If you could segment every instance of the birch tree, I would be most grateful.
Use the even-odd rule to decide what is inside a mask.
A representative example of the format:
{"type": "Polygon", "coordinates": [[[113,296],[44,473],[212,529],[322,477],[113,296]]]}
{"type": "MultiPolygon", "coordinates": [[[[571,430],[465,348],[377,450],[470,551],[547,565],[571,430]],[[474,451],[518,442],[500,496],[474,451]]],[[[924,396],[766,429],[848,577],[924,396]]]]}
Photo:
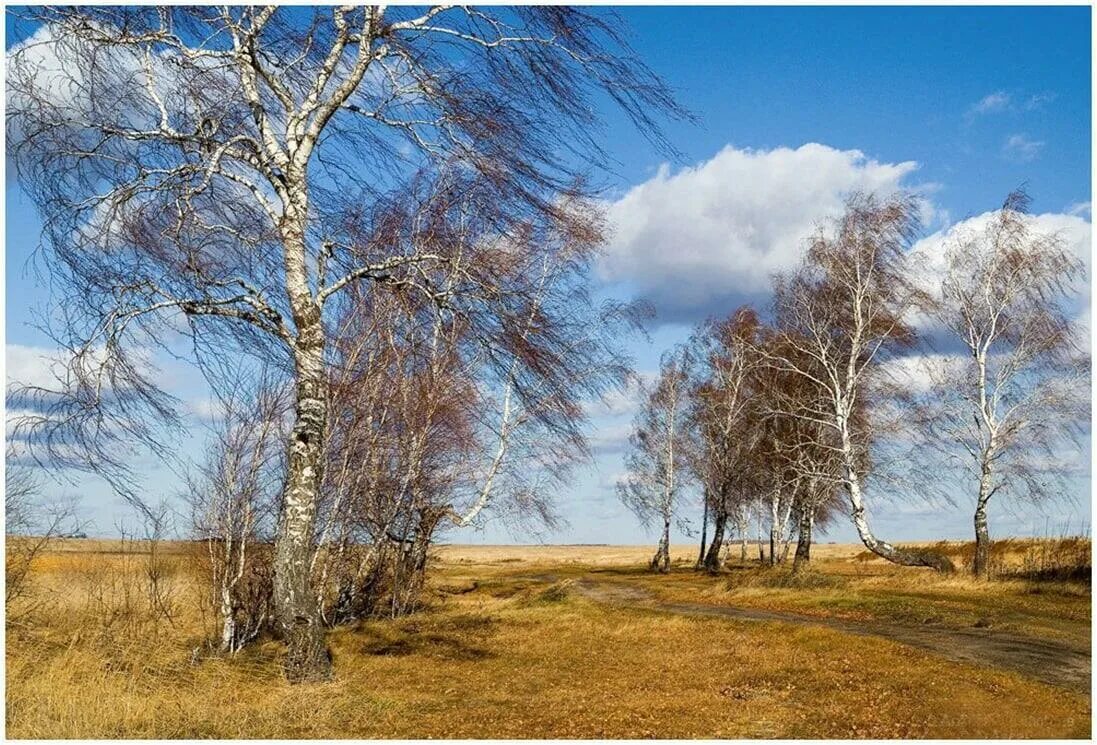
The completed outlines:
{"type": "MultiPolygon", "coordinates": [[[[559,194],[583,192],[583,173],[604,163],[590,96],[601,91],[658,143],[657,117],[680,114],[664,85],[625,46],[614,22],[600,14],[562,7],[486,10],[452,6],[401,8],[344,6],[310,9],[267,7],[42,8],[24,12],[35,32],[8,56],[8,146],[20,183],[41,211],[44,225],[43,261],[60,310],[54,336],[71,355],[67,395],[31,390],[25,396],[50,413],[39,420],[42,443],[67,446],[69,464],[90,462],[123,478],[127,465],[120,443],[135,437],[168,454],[155,422],[173,422],[173,403],[135,359],[138,351],[165,345],[165,328],[186,334],[211,377],[220,361],[243,352],[282,366],[293,390],[293,421],[275,543],[274,604],[277,630],[288,645],[285,673],[290,681],[326,680],[332,673],[310,571],[327,428],[332,322],[351,287],[368,282],[421,294],[440,305],[457,294],[431,285],[424,273],[454,259],[416,245],[373,240],[376,202],[443,166],[459,169],[490,191],[509,219],[496,228],[518,240],[537,240],[539,228],[559,217],[559,194]]],[[[492,265],[461,267],[490,283],[492,265]]]]}
{"type": "Polygon", "coordinates": [[[330,596],[321,604],[325,620],[347,620],[377,611],[376,603],[389,602],[392,616],[412,611],[429,549],[438,533],[478,524],[490,513],[523,530],[553,523],[552,497],[576,462],[585,457],[583,402],[625,382],[629,364],[616,347],[616,338],[637,320],[626,305],[594,305],[588,300],[589,264],[602,234],[593,214],[574,210],[538,241],[516,243],[493,233],[499,217],[490,194],[462,181],[444,190],[435,189],[421,207],[416,200],[403,200],[385,220],[405,225],[419,245],[448,250],[455,266],[476,265],[491,258],[495,271],[491,286],[473,287],[464,270],[455,272],[443,267],[427,276],[436,288],[465,287],[442,308],[424,301],[419,293],[391,293],[372,285],[358,286],[335,339],[325,480],[321,490],[318,546],[314,559],[315,582],[330,596]],[[498,287],[507,290],[504,299],[490,297],[498,287]],[[354,551],[354,543],[369,545],[368,551],[354,551]]]}
{"type": "MultiPolygon", "coordinates": [[[[814,366],[812,358],[802,353],[801,347],[788,343],[795,333],[786,328],[779,333],[768,333],[759,341],[760,347],[755,353],[759,358],[778,364],[765,364],[757,376],[760,382],[758,386],[759,407],[771,431],[768,464],[773,473],[771,478],[787,492],[787,501],[783,515],[771,509],[773,521],[795,518],[797,540],[793,571],[800,571],[809,561],[815,526],[828,520],[834,514],[836,490],[840,483],[841,464],[840,449],[835,447],[831,430],[818,415],[829,408],[824,393],[810,377],[791,372],[791,361],[796,359],[795,368],[812,371],[814,366]]],[[[771,553],[781,544],[781,561],[787,552],[793,529],[787,523],[778,523],[778,530],[771,530],[771,553]]],[[[855,423],[864,419],[864,398],[851,415],[855,423]]],[[[815,369],[812,377],[822,377],[822,371],[815,369]]]]}
{"type": "Polygon", "coordinates": [[[644,399],[635,421],[625,462],[627,473],[617,484],[617,491],[622,501],[646,527],[654,522],[661,530],[656,552],[648,565],[653,570],[666,573],[670,567],[670,528],[687,481],[688,467],[688,438],[689,416],[688,379],[684,350],[676,350],[663,355],[658,380],[650,388],[644,387],[644,399]]]}
{"type": "Polygon", "coordinates": [[[693,449],[695,454],[693,470],[702,486],[713,525],[712,540],[701,562],[706,571],[715,572],[720,568],[720,558],[729,522],[744,500],[756,490],[757,468],[751,459],[757,455],[759,424],[756,391],[756,375],[760,358],[753,351],[760,325],[757,315],[750,307],[741,307],[724,320],[707,322],[694,339],[692,353],[696,361],[696,381],[691,392],[691,427],[699,441],[693,449]]]}
{"type": "Polygon", "coordinates": [[[285,477],[284,448],[287,399],[285,388],[262,376],[254,381],[242,376],[218,401],[210,443],[205,461],[188,476],[187,482],[196,538],[204,543],[211,593],[218,620],[217,650],[224,654],[234,654],[271,627],[271,571],[270,542],[273,536],[279,498],[285,477]]]}
{"type": "Polygon", "coordinates": [[[1082,276],[1082,261],[1069,253],[1060,235],[1038,232],[1028,214],[1029,198],[1023,191],[1012,192],[981,230],[953,231],[944,250],[942,279],[928,310],[964,352],[960,358],[943,355],[927,357],[932,381],[927,437],[934,450],[949,459],[959,458],[976,481],[973,519],[975,539],[974,574],[985,578],[989,571],[990,539],[987,512],[991,499],[1000,494],[1035,501],[1052,496],[1062,488],[1062,474],[1069,469],[1056,456],[1065,449],[1075,449],[1088,421],[1089,389],[1088,361],[1076,343],[1078,332],[1063,307],[1076,293],[1075,281],[1082,276]]]}
{"type": "Polygon", "coordinates": [[[841,470],[840,483],[846,494],[852,521],[864,546],[881,557],[901,565],[933,567],[941,571],[952,571],[951,561],[936,553],[899,548],[875,535],[868,521],[865,493],[869,447],[873,438],[871,411],[867,408],[883,374],[881,363],[889,356],[910,347],[914,337],[907,318],[921,301],[921,295],[908,279],[907,254],[917,226],[917,206],[914,200],[902,195],[880,200],[871,195],[855,194],[848,199],[844,215],[814,236],[802,265],[789,275],[778,278],[775,289],[775,309],[778,349],[763,352],[777,371],[797,376],[818,392],[789,414],[817,423],[825,434],[825,444],[839,455],[841,470]],[[859,420],[855,412],[864,405],[867,414],[859,420]]]}

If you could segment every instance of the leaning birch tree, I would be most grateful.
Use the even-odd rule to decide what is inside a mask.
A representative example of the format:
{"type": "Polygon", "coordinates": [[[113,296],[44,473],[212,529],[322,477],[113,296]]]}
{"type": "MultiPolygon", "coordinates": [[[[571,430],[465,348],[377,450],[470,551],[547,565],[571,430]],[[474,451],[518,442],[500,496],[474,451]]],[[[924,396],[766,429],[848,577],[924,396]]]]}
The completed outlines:
{"type": "Polygon", "coordinates": [[[952,571],[950,559],[932,552],[903,549],[877,537],[868,522],[865,494],[869,448],[874,436],[872,410],[866,410],[881,381],[883,360],[911,345],[914,333],[907,320],[921,300],[921,293],[911,284],[907,270],[908,252],[917,227],[917,203],[903,194],[881,200],[871,195],[854,194],[847,201],[845,213],[827,229],[820,230],[812,240],[802,266],[787,276],[777,278],[775,292],[776,348],[759,348],[778,372],[798,376],[819,394],[805,397],[788,414],[823,426],[827,445],[838,454],[841,470],[840,483],[846,494],[852,521],[864,546],[881,557],[901,565],[933,567],[941,571],[952,571]]]}
{"type": "MultiPolygon", "coordinates": [[[[20,184],[38,206],[44,223],[43,265],[56,294],[56,339],[70,354],[64,393],[28,389],[23,396],[49,412],[36,420],[38,442],[66,461],[124,474],[128,463],[118,443],[133,437],[166,451],[154,423],[173,420],[174,405],[142,363],[142,352],[165,346],[165,330],[186,334],[208,376],[240,352],[281,364],[292,389],[292,425],[275,544],[274,603],[277,629],[288,645],[285,672],[290,681],[327,680],[332,668],[310,578],[326,429],[332,323],[350,287],[371,282],[444,304],[459,292],[433,287],[426,273],[453,258],[412,243],[376,241],[375,202],[442,167],[456,169],[492,192],[508,218],[496,228],[530,242],[560,217],[560,193],[585,194],[583,174],[606,161],[598,145],[592,94],[606,95],[657,142],[656,117],[680,114],[666,88],[627,48],[612,18],[564,7],[491,9],[433,5],[429,9],[345,6],[311,9],[284,7],[101,7],[30,8],[22,14],[32,33],[8,54],[8,146],[20,184]]],[[[460,269],[489,285],[493,266],[468,265],[460,269]]],[[[509,296],[498,286],[484,300],[509,296]]]]}

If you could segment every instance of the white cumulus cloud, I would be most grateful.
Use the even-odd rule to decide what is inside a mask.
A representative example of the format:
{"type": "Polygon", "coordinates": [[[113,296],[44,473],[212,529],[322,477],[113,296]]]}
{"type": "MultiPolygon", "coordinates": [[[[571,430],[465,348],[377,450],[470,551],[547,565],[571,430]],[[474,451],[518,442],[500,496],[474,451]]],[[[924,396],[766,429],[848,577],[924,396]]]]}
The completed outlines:
{"type": "Polygon", "coordinates": [[[871,159],[859,150],[842,150],[811,142],[794,149],[750,150],[727,146],[711,159],[675,172],[664,166],[653,178],[636,186],[608,207],[613,236],[599,267],[604,280],[627,283],[656,307],[659,322],[694,321],[714,312],[728,312],[735,303],[767,297],[771,274],[793,267],[803,253],[805,242],[821,220],[841,213],[844,197],[857,189],[885,194],[909,187],[903,180],[918,168],[915,162],[886,163],[871,159]]]}

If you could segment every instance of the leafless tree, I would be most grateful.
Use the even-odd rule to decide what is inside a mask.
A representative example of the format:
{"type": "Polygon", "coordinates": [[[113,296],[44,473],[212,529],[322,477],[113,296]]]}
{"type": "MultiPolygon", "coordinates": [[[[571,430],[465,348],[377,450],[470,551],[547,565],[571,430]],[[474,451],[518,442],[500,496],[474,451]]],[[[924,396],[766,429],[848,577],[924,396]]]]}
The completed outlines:
{"type": "MultiPolygon", "coordinates": [[[[49,8],[27,11],[40,27],[9,56],[8,137],[21,184],[43,212],[47,268],[64,312],[56,338],[71,354],[65,397],[31,389],[24,393],[49,414],[36,421],[44,446],[76,446],[68,460],[124,473],[123,438],[136,438],[165,451],[153,423],[172,421],[174,410],[141,362],[139,351],[163,345],[165,327],[188,334],[207,370],[241,350],[283,368],[293,390],[293,423],[275,545],[274,603],[277,629],[289,646],[284,670],[291,681],[327,679],[331,671],[311,575],[327,426],[333,325],[352,288],[367,282],[421,295],[438,307],[452,301],[464,288],[431,285],[429,273],[456,260],[412,242],[378,240],[377,204],[404,197],[417,174],[456,169],[491,194],[507,221],[494,226],[496,234],[531,242],[559,219],[561,193],[582,194],[580,172],[604,163],[589,94],[602,90],[657,141],[656,118],[680,114],[665,86],[625,46],[612,18],[564,7],[482,9],[448,6],[427,8],[342,7],[307,10],[270,7],[49,8]]],[[[489,286],[495,265],[459,266],[489,286]]],[[[505,287],[480,297],[488,305],[511,296],[505,287]]]]}
{"type": "MultiPolygon", "coordinates": [[[[822,524],[834,515],[836,488],[841,482],[841,452],[828,441],[830,431],[814,413],[828,409],[824,391],[809,377],[791,372],[789,362],[795,360],[797,369],[809,370],[815,367],[812,358],[803,354],[801,346],[789,343],[794,334],[787,328],[777,333],[770,332],[763,335],[755,352],[759,358],[769,361],[758,374],[757,396],[764,421],[763,428],[768,432],[764,454],[771,481],[780,487],[780,493],[770,495],[770,563],[785,561],[794,529],[798,535],[793,571],[801,570],[810,559],[810,549],[816,522],[822,524]],[[795,517],[795,528],[788,523],[795,517]]],[[[863,397],[851,417],[856,422],[864,419],[864,399],[863,397]]],[[[824,374],[816,368],[815,376],[820,378],[824,374]]]]}
{"type": "Polygon", "coordinates": [[[219,623],[218,651],[232,655],[271,626],[271,563],[270,548],[281,490],[285,476],[284,445],[289,400],[284,387],[261,375],[257,380],[242,375],[219,401],[206,461],[187,480],[196,538],[204,543],[211,594],[219,623]]]}
{"type": "Polygon", "coordinates": [[[931,552],[900,549],[878,538],[871,529],[866,514],[864,488],[873,423],[869,403],[882,374],[881,365],[888,355],[910,347],[914,334],[907,322],[908,315],[921,301],[921,295],[911,283],[907,271],[907,254],[917,226],[917,204],[912,198],[899,195],[882,201],[870,195],[857,194],[849,197],[844,215],[814,237],[802,267],[776,281],[775,302],[777,338],[786,351],[766,352],[769,362],[779,372],[797,375],[816,388],[819,395],[808,397],[788,415],[820,424],[820,445],[834,450],[840,458],[841,478],[856,529],[866,547],[887,560],[904,565],[933,567],[948,572],[953,567],[946,557],[931,552]],[[860,406],[867,416],[857,417],[860,406]]]}
{"type": "Polygon", "coordinates": [[[1060,235],[1037,232],[1028,213],[1029,197],[1022,191],[1014,191],[981,230],[953,231],[946,247],[940,284],[929,305],[930,314],[964,350],[963,356],[926,355],[932,385],[928,393],[927,442],[935,451],[977,478],[974,518],[975,543],[974,572],[981,578],[988,575],[990,543],[987,515],[988,502],[998,493],[1035,501],[1060,491],[1066,467],[1055,460],[1057,451],[1075,445],[1088,420],[1089,395],[1088,361],[1076,344],[1077,330],[1064,310],[1064,302],[1077,292],[1074,284],[1083,271],[1081,261],[1069,253],[1060,235]]]}
{"type": "Polygon", "coordinates": [[[394,615],[412,610],[434,534],[475,524],[487,510],[552,524],[551,494],[585,452],[582,430],[585,417],[583,401],[624,383],[629,366],[616,347],[616,335],[637,320],[629,307],[595,306],[588,300],[588,266],[602,234],[595,214],[574,205],[540,240],[515,243],[488,228],[501,219],[489,194],[464,181],[442,190],[436,186],[422,204],[406,199],[385,219],[407,224],[418,244],[452,252],[455,267],[483,265],[490,253],[495,274],[477,286],[464,268],[433,272],[430,282],[441,289],[463,284],[465,289],[440,308],[411,293],[392,293],[368,285],[358,288],[335,341],[327,469],[321,496],[319,545],[314,564],[319,583],[334,594],[329,619],[369,614],[384,594],[394,615]],[[368,551],[352,551],[355,540],[369,544],[368,551]]]}
{"type": "Polygon", "coordinates": [[[670,528],[688,481],[689,393],[686,353],[685,349],[677,349],[662,356],[659,379],[651,387],[642,386],[644,399],[629,439],[629,449],[626,459],[627,474],[617,483],[617,490],[622,501],[646,526],[656,521],[661,529],[657,550],[650,563],[651,569],[668,573],[670,566],[670,528]]]}
{"type": "Polygon", "coordinates": [[[757,488],[758,468],[753,459],[758,455],[759,423],[756,390],[758,366],[761,358],[753,351],[760,325],[757,315],[750,307],[741,307],[724,320],[707,322],[694,337],[692,354],[696,361],[691,406],[691,429],[698,441],[691,451],[692,469],[703,488],[707,507],[713,523],[712,539],[701,563],[710,573],[718,570],[729,520],[744,508],[744,501],[753,496],[757,488]]]}

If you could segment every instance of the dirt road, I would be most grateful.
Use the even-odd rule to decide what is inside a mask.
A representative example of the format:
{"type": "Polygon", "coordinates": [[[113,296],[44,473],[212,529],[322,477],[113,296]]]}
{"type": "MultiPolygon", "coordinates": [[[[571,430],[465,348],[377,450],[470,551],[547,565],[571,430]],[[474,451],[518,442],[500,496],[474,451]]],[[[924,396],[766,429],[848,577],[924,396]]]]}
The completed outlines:
{"type": "MultiPolygon", "coordinates": [[[[585,577],[576,581],[575,590],[581,596],[594,601],[694,616],[714,616],[737,620],[821,626],[856,635],[878,637],[926,650],[951,660],[1014,671],[1030,678],[1078,692],[1090,693],[1091,655],[1089,648],[1079,648],[1061,642],[977,628],[963,629],[939,626],[905,625],[877,621],[872,623],[739,607],[661,601],[645,589],[623,583],[609,582],[585,577]]],[[[532,579],[553,581],[553,577],[542,575],[532,579]]]]}

